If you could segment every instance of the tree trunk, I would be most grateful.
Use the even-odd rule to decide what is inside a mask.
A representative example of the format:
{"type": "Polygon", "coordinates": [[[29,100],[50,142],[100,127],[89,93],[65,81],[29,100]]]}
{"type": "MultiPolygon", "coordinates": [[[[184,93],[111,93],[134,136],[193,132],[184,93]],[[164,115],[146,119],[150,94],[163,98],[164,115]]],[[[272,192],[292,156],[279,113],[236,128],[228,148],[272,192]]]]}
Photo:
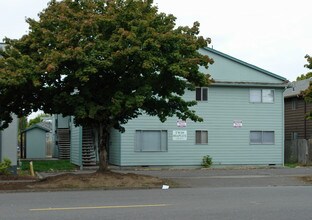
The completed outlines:
{"type": "Polygon", "coordinates": [[[108,128],[104,125],[101,122],[98,128],[98,147],[99,163],[99,167],[98,172],[104,172],[108,170],[108,156],[107,152],[109,141],[109,128],[108,128]]]}

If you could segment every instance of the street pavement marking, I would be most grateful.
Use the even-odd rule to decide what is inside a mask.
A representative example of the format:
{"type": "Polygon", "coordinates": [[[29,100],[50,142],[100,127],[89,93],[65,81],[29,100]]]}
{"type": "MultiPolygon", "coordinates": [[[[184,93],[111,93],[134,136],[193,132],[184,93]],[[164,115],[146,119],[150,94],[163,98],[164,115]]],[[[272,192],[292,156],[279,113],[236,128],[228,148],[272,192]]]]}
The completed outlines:
{"type": "Polygon", "coordinates": [[[169,204],[147,204],[143,205],[133,205],[109,206],[103,206],[85,207],[72,207],[54,208],[43,208],[33,209],[29,209],[29,211],[58,211],[75,210],[80,210],[97,209],[108,209],[125,208],[138,208],[155,207],[163,207],[171,205],[169,204]]]}
{"type": "Polygon", "coordinates": [[[248,178],[266,178],[277,177],[282,177],[280,176],[261,175],[238,175],[236,176],[203,176],[195,177],[197,176],[193,177],[172,177],[172,179],[231,179],[248,178]]]}
{"type": "Polygon", "coordinates": [[[204,176],[186,177],[185,176],[179,177],[167,177],[165,178],[178,179],[238,179],[243,178],[241,179],[250,178],[272,178],[289,177],[298,177],[306,175],[307,174],[298,174],[280,175],[274,175],[265,174],[261,175],[235,175],[229,176],[231,175],[225,176],[204,176]]]}

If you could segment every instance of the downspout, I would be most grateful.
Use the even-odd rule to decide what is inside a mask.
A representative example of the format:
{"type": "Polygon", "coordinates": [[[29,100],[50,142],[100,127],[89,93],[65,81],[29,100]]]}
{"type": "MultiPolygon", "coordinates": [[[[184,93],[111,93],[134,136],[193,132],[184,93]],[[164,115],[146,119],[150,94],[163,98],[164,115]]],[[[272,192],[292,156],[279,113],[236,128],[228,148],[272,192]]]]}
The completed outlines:
{"type": "Polygon", "coordinates": [[[25,142],[24,147],[24,153],[23,151],[24,155],[23,154],[24,157],[22,158],[26,159],[27,157],[27,136],[25,131],[24,135],[25,133],[24,140],[24,144],[25,142]]]}
{"type": "Polygon", "coordinates": [[[79,149],[78,148],[79,152],[79,156],[80,170],[83,170],[83,160],[82,153],[82,149],[83,145],[82,147],[83,135],[83,129],[81,125],[79,128],[79,147],[78,145],[79,149]]]}
{"type": "Polygon", "coordinates": [[[2,160],[2,131],[0,131],[0,163],[2,160]]]}
{"type": "Polygon", "coordinates": [[[282,166],[285,166],[285,100],[284,93],[287,88],[294,88],[293,84],[287,81],[283,91],[282,92],[281,96],[283,97],[281,97],[282,103],[282,150],[281,154],[282,158],[282,166]]]}
{"type": "Polygon", "coordinates": [[[307,109],[306,102],[303,98],[304,104],[304,139],[307,139],[307,128],[306,130],[307,125],[306,112],[307,114],[306,109],[307,111],[306,107],[307,109]]]}
{"type": "Polygon", "coordinates": [[[281,136],[282,146],[282,150],[281,154],[282,158],[282,166],[286,165],[285,164],[285,102],[284,95],[283,95],[285,90],[284,90],[281,95],[282,97],[281,96],[282,103],[281,101],[282,105],[282,132],[281,134],[282,138],[281,136]]]}
{"type": "Polygon", "coordinates": [[[23,149],[24,147],[23,144],[24,146],[23,141],[23,132],[20,132],[20,157],[22,160],[23,156],[23,149]]]}

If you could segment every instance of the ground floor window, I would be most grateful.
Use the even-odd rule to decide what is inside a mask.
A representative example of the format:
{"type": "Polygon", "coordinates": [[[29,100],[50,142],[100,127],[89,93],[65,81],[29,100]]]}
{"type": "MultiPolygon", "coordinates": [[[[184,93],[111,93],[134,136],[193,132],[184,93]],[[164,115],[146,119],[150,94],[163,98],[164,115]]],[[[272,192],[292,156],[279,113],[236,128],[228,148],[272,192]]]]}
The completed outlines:
{"type": "Polygon", "coordinates": [[[167,131],[165,130],[136,130],[135,137],[135,151],[144,152],[152,152],[167,151],[168,147],[168,138],[167,131]]]}
{"type": "Polygon", "coordinates": [[[207,144],[208,142],[208,131],[204,130],[197,130],[195,131],[196,139],[196,144],[207,144]]]}
{"type": "Polygon", "coordinates": [[[250,144],[274,144],[274,131],[250,131],[250,144]]]}

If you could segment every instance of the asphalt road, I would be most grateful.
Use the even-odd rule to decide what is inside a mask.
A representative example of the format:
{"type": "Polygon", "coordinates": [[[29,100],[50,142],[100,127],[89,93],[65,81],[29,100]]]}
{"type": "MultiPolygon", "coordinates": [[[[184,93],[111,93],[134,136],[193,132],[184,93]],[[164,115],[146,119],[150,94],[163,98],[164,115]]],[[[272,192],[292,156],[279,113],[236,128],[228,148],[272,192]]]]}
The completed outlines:
{"type": "Polygon", "coordinates": [[[39,219],[52,220],[60,219],[65,220],[73,219],[78,220],[121,219],[146,220],[161,219],[196,220],[204,219],[233,220],[237,219],[242,220],[261,220],[280,220],[291,220],[296,219],[305,220],[312,219],[312,186],[273,186],[269,187],[210,187],[188,188],[181,188],[165,190],[158,189],[148,190],[123,190],[48,192],[20,193],[0,193],[0,219],[7,220],[35,220],[39,219]]]}

